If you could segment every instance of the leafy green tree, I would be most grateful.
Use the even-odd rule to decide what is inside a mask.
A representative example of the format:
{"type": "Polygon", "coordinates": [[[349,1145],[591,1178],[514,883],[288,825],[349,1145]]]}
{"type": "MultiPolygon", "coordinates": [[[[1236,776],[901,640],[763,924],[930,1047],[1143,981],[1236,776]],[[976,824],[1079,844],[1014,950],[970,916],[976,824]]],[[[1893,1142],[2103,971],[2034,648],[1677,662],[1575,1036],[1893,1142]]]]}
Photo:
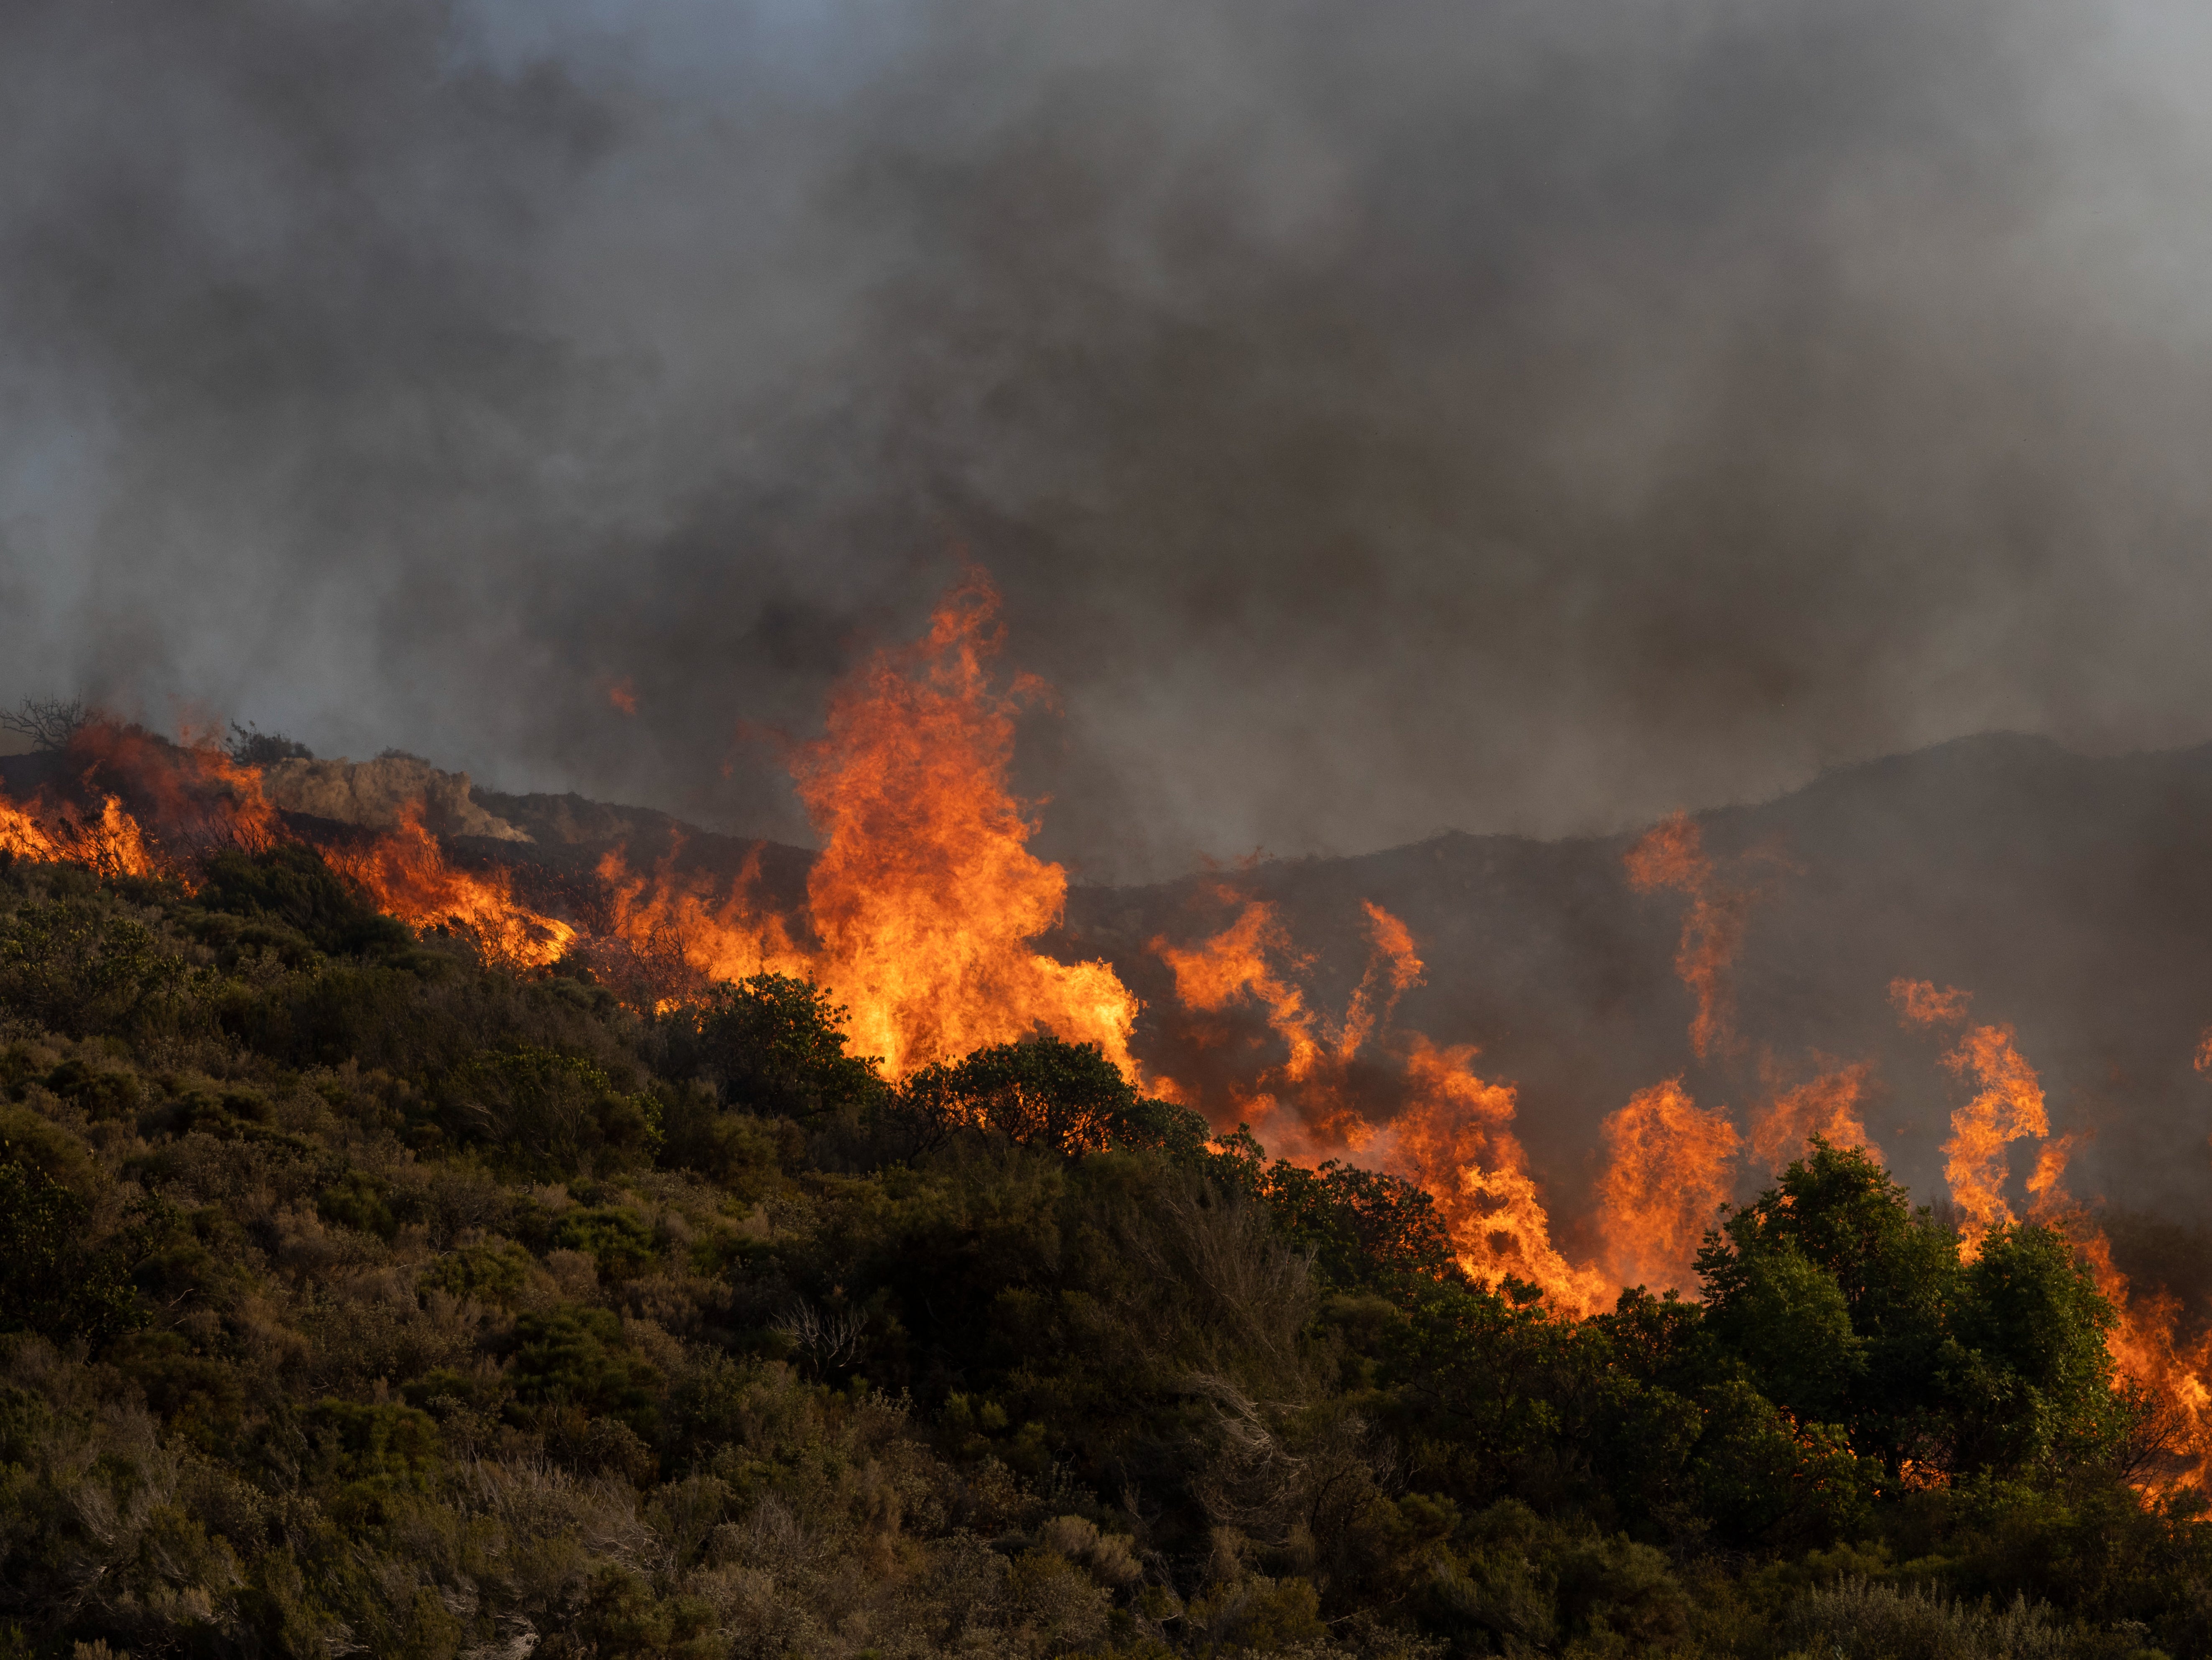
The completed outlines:
{"type": "Polygon", "coordinates": [[[847,1055],[846,1011],[811,981],[766,972],[714,986],[702,1002],[681,1013],[699,1067],[714,1080],[724,1104],[764,1116],[805,1120],[864,1106],[882,1089],[872,1061],[847,1055]]]}
{"type": "Polygon", "coordinates": [[[1436,1278],[1454,1271],[1455,1253],[1431,1195],[1400,1178],[1329,1160],[1311,1171],[1280,1159],[1250,1178],[1289,1237],[1314,1252],[1316,1266],[1326,1281],[1339,1287],[1386,1286],[1407,1274],[1436,1278]]]}
{"type": "Polygon", "coordinates": [[[1893,1476],[1908,1456],[1924,1463],[1947,1461],[1954,1430],[1951,1406],[1936,1381],[1960,1287],[1957,1238],[1924,1208],[1913,1211],[1904,1191],[1859,1150],[1838,1150],[1816,1139],[1809,1157],[1791,1164],[1773,1189],[1725,1219],[1698,1257],[1711,1335],[1770,1400],[1814,1420],[1840,1424],[1858,1452],[1879,1458],[1893,1476]]]}
{"type": "Polygon", "coordinates": [[[899,1098],[903,1110],[940,1130],[977,1128],[1001,1134],[1020,1145],[1046,1147],[1072,1158],[1114,1147],[1152,1149],[1194,1158],[1204,1146],[1209,1134],[1201,1117],[1170,1104],[1141,1097],[1094,1043],[1073,1044],[1049,1036],[1032,1040],[981,1048],[957,1063],[930,1065],[907,1080],[899,1098]]]}
{"type": "Polygon", "coordinates": [[[2124,1438],[2134,1414],[2117,1392],[2106,1339],[2118,1316],[2065,1237],[2050,1227],[2022,1223],[1994,1231],[1983,1240],[1978,1257],[1964,1270],[1961,1297],[1951,1325],[1956,1345],[1945,1354],[1948,1379],[1958,1395],[1957,1463],[1962,1469],[2008,1472],[2050,1464],[2062,1451],[2073,1464],[2111,1455],[2124,1438]]]}

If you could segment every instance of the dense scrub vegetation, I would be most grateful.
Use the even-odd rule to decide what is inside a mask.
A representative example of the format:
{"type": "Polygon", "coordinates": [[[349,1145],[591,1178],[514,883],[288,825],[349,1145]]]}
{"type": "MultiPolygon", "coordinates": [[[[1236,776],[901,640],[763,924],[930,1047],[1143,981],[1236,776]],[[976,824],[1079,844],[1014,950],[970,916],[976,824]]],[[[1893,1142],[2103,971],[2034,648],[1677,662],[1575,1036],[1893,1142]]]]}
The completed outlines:
{"type": "Polygon", "coordinates": [[[1032,1656],[2131,1656],[2212,1652],[2212,1548],[2191,1503],[2143,1505],[2130,1485],[2159,1450],[2156,1416],[2115,1385],[2101,1338],[2112,1314],[2054,1235],[2016,1227],[1962,1266],[1955,1237],[1856,1152],[1820,1147],[1709,1239],[1698,1302],[1632,1293],[1601,1319],[1555,1318],[1524,1287],[1480,1290],[1457,1275],[1424,1195],[1360,1170],[1291,1168],[1127,1087],[1095,1052],[1046,1041],[984,1051],[890,1087],[847,1049],[822,991],[763,976],[680,1009],[641,1015],[579,973],[520,979],[374,914],[306,850],[216,857],[197,892],[16,864],[0,876],[0,1652],[47,1655],[1032,1656]]]}

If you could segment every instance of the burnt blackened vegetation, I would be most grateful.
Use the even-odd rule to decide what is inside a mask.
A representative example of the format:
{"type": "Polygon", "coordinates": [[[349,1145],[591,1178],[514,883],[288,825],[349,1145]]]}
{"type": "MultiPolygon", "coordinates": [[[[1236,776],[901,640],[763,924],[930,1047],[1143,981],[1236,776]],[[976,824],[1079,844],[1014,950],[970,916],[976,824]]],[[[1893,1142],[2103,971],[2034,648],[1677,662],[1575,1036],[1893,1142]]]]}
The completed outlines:
{"type": "Polygon", "coordinates": [[[0,1614],[19,1651],[466,1654],[533,1639],[541,1655],[1374,1656],[2200,1653],[2212,1554],[2192,1500],[2142,1501],[2130,1483],[2160,1473],[2159,1425],[2112,1374],[2106,1308],[2062,1239],[2032,1225],[1992,1234],[1977,1258],[1859,1153],[1819,1146],[1707,1239],[1698,1301],[1632,1292],[1599,1319],[1560,1319],[1524,1286],[1467,1282],[1426,1195],[1356,1167],[1296,1168],[1131,1086],[1095,1049],[1042,1038],[947,1060],[896,1083],[851,1049],[829,992],[769,974],[644,1012],[571,976],[519,976],[379,917],[308,852],[217,854],[198,891],[13,863],[0,876],[0,1614]]]}

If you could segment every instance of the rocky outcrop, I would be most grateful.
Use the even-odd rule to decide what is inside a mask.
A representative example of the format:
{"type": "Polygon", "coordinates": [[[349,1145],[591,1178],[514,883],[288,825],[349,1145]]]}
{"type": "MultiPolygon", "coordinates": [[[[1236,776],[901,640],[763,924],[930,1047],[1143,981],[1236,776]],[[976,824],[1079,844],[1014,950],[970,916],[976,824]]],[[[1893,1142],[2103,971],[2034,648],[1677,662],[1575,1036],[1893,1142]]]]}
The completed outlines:
{"type": "Polygon", "coordinates": [[[416,757],[390,755],[362,763],[343,760],[286,760],[267,767],[262,778],[264,794],[283,811],[370,828],[386,829],[397,824],[409,803],[420,804],[424,827],[437,835],[472,836],[524,843],[533,839],[526,831],[484,810],[473,798],[467,774],[444,772],[416,757]]]}

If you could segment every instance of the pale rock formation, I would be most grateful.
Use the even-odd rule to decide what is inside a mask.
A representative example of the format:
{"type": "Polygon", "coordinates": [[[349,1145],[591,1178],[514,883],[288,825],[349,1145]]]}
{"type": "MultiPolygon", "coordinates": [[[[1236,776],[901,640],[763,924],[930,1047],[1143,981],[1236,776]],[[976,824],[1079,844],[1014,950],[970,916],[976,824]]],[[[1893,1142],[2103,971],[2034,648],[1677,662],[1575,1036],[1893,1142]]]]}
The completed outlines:
{"type": "Polygon", "coordinates": [[[421,803],[424,826],[437,835],[476,836],[525,843],[533,839],[525,831],[485,811],[473,798],[467,774],[445,772],[413,756],[389,755],[368,762],[289,759],[268,766],[262,775],[266,797],[283,810],[370,828],[388,829],[398,823],[404,808],[410,802],[421,803]]]}

